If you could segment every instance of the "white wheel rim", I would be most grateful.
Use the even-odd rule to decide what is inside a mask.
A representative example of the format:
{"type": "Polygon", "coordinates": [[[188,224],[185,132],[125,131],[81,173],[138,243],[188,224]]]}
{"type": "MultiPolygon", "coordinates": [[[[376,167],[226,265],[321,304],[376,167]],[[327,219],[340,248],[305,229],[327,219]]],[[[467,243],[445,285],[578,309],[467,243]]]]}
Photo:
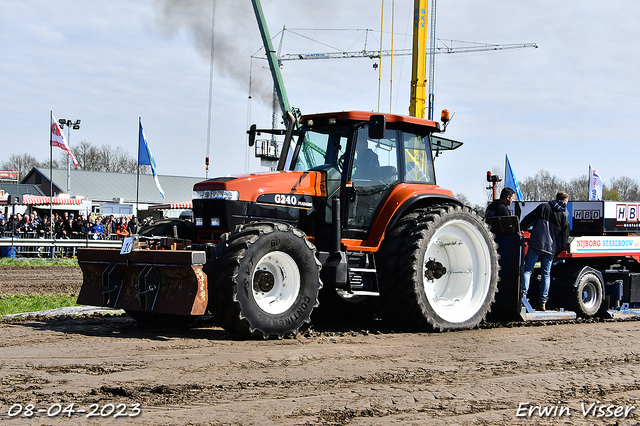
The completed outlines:
{"type": "Polygon", "coordinates": [[[279,251],[275,251],[269,253],[261,258],[255,268],[252,283],[252,294],[257,305],[265,312],[273,315],[280,314],[288,310],[293,305],[299,294],[301,281],[298,266],[292,257],[286,253],[279,251]],[[273,280],[267,288],[260,288],[255,281],[262,276],[273,280]]]}
{"type": "Polygon", "coordinates": [[[587,282],[584,286],[582,290],[582,297],[583,305],[588,309],[595,307],[597,299],[597,291],[595,286],[592,282],[587,282]]]}
{"type": "Polygon", "coordinates": [[[476,226],[464,220],[453,220],[448,222],[437,231],[428,244],[423,263],[423,283],[426,296],[432,308],[439,317],[446,321],[453,323],[460,323],[468,320],[478,313],[484,304],[491,285],[491,256],[484,237],[476,226]],[[431,259],[442,264],[446,269],[446,273],[437,279],[429,279],[424,275],[427,271],[427,264],[431,259]]]}

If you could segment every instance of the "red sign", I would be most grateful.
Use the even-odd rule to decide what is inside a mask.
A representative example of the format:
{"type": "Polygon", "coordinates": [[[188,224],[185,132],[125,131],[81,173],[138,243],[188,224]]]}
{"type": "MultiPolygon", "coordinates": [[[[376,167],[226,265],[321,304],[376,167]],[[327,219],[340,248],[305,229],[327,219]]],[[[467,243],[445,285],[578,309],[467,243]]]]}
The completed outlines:
{"type": "Polygon", "coordinates": [[[11,172],[0,172],[0,179],[12,179],[16,180],[17,178],[17,173],[11,172]]]}

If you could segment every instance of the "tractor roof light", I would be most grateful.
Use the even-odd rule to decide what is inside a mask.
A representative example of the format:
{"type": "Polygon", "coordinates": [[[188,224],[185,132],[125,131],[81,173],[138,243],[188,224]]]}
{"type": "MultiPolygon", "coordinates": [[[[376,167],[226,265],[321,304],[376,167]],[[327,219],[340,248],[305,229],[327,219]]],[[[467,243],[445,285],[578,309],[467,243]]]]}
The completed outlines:
{"type": "Polygon", "coordinates": [[[443,128],[441,131],[441,132],[445,132],[449,123],[450,123],[452,117],[451,117],[449,112],[447,109],[443,109],[441,113],[441,121],[443,124],[443,128]]]}
{"type": "Polygon", "coordinates": [[[443,109],[441,113],[441,121],[446,124],[447,123],[450,121],[450,115],[448,110],[447,109],[443,109]]]}

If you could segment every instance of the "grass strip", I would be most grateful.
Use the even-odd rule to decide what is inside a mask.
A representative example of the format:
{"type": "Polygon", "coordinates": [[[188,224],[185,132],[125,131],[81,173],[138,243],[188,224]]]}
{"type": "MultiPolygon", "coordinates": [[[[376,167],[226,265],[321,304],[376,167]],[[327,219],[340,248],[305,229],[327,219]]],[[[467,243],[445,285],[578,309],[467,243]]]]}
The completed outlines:
{"type": "Polygon", "coordinates": [[[20,259],[8,258],[0,258],[0,266],[20,266],[24,267],[39,266],[78,266],[78,262],[77,259],[49,259],[27,258],[20,259]]]}
{"type": "Polygon", "coordinates": [[[43,310],[54,309],[72,306],[80,306],[76,303],[78,295],[45,295],[34,294],[30,295],[0,295],[0,316],[28,312],[35,312],[43,310]]]}

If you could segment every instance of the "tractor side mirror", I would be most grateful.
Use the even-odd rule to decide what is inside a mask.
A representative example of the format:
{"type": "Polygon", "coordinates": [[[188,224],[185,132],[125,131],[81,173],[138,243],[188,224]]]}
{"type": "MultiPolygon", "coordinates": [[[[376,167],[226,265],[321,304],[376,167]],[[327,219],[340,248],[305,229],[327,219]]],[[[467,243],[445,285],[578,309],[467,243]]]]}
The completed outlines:
{"type": "Polygon", "coordinates": [[[368,130],[368,135],[369,139],[380,139],[384,138],[386,125],[386,115],[372,115],[370,118],[368,130]]]}
{"type": "Polygon", "coordinates": [[[255,143],[257,128],[256,124],[252,124],[247,132],[248,135],[249,133],[249,147],[253,147],[255,143]]]}

